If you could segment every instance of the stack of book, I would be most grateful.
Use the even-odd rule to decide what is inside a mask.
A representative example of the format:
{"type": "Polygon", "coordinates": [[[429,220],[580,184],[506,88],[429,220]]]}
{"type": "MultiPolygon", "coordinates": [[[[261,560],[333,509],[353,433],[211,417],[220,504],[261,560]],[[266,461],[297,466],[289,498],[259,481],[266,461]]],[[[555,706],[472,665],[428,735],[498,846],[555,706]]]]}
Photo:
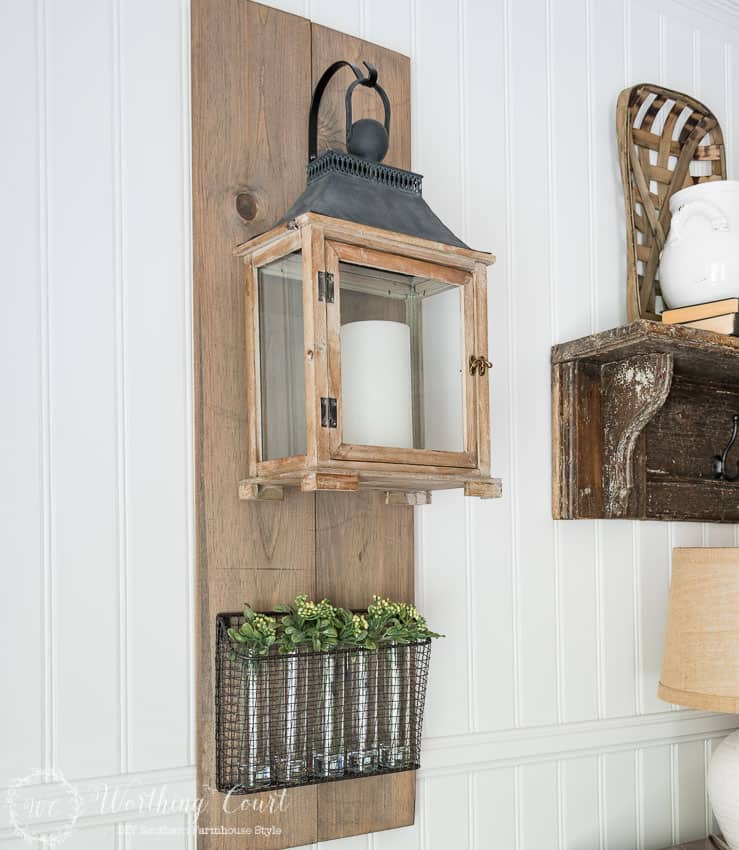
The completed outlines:
{"type": "Polygon", "coordinates": [[[731,298],[723,300],[688,306],[671,310],[665,310],[662,314],[662,322],[672,324],[680,324],[690,327],[731,335],[739,336],[739,298],[731,298]]]}

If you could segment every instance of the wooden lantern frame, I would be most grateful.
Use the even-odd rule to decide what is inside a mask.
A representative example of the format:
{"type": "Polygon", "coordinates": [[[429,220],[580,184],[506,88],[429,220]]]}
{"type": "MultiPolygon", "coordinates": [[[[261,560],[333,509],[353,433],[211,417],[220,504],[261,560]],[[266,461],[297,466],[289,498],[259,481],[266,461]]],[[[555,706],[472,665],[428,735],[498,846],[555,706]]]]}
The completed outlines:
{"type": "Polygon", "coordinates": [[[322,490],[355,491],[361,488],[386,490],[389,501],[414,504],[426,503],[433,489],[464,488],[466,495],[493,499],[501,494],[500,480],[490,478],[490,421],[488,369],[472,368],[478,357],[487,360],[487,266],[496,261],[493,255],[306,212],[287,224],[280,225],[238,247],[235,252],[245,263],[248,477],[240,483],[239,492],[242,499],[281,499],[283,486],[298,486],[305,492],[322,490]],[[461,452],[394,448],[346,444],[341,441],[340,304],[339,262],[431,278],[463,288],[462,312],[465,372],[465,449],[461,452]],[[260,457],[261,443],[258,282],[257,269],[296,251],[301,251],[306,413],[306,455],[264,460],[260,457]],[[336,399],[336,422],[329,427],[322,425],[321,399],[336,399]],[[318,280],[333,274],[334,296],[325,299],[318,280]]]}

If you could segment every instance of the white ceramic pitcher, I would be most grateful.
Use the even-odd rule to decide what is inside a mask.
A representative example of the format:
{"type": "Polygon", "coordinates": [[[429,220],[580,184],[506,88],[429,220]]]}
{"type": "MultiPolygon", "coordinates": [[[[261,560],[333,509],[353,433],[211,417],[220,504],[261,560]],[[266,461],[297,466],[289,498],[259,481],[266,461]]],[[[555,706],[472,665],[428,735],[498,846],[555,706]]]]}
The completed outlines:
{"type": "Polygon", "coordinates": [[[713,181],[688,187],[675,193],[670,200],[672,219],[669,235],[661,256],[659,279],[662,294],[668,308],[674,308],[739,296],[739,181],[713,181]]]}

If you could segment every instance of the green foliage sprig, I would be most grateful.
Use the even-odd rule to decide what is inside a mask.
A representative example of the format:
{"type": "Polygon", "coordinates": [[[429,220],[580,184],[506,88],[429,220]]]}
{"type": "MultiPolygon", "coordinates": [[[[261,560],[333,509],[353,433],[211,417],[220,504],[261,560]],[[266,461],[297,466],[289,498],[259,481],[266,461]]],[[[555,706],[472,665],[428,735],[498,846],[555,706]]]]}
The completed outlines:
{"type": "Polygon", "coordinates": [[[410,642],[430,638],[438,638],[444,636],[429,629],[425,619],[412,604],[396,602],[392,600],[375,595],[372,602],[368,607],[367,619],[368,623],[368,648],[373,648],[386,643],[406,644],[410,642]]]}
{"type": "Polygon", "coordinates": [[[275,610],[282,614],[278,648],[280,653],[288,653],[307,648],[316,651],[327,651],[339,645],[336,610],[326,598],[315,604],[304,594],[297,596],[293,605],[278,605],[275,610]]]}
{"type": "Polygon", "coordinates": [[[360,613],[355,613],[340,607],[337,611],[337,618],[339,625],[339,641],[341,645],[353,647],[374,648],[367,645],[369,627],[367,619],[365,615],[360,613]]]}
{"type": "Polygon", "coordinates": [[[266,655],[274,646],[283,654],[304,650],[327,651],[339,647],[353,647],[373,650],[388,644],[407,644],[414,641],[444,636],[429,629],[426,621],[412,604],[398,602],[375,595],[365,614],[335,607],[325,598],[316,603],[301,593],[291,605],[276,605],[275,612],[282,615],[278,621],[273,617],[257,613],[247,604],[244,611],[245,622],[240,628],[230,628],[228,632],[237,653],[266,655]]]}
{"type": "Polygon", "coordinates": [[[228,634],[233,644],[236,653],[247,655],[266,655],[277,640],[277,623],[274,617],[255,612],[247,603],[244,609],[245,621],[239,628],[228,628],[228,634]]]}

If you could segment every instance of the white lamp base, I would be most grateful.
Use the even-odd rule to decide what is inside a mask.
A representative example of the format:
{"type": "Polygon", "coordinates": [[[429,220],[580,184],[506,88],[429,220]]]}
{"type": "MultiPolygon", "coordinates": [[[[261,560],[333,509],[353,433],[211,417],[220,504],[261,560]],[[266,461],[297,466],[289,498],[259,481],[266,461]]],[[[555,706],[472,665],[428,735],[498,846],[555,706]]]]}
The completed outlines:
{"type": "Polygon", "coordinates": [[[739,729],[731,734],[718,746],[711,759],[708,775],[708,788],[711,805],[726,842],[730,850],[739,850],[739,729]]]}

